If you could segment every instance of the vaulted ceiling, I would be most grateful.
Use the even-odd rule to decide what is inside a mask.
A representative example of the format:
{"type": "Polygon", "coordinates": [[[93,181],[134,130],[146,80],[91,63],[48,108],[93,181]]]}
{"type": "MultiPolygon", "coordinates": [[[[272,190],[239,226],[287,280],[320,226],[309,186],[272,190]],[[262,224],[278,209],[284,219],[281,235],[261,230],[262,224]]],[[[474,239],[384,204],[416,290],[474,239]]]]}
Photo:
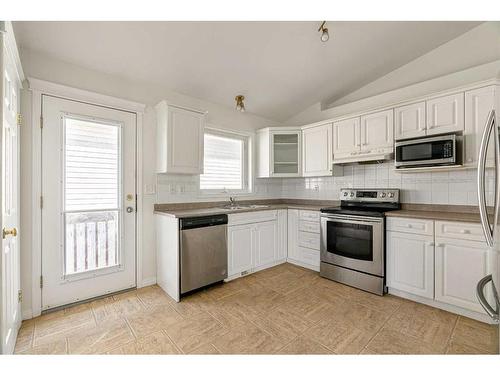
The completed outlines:
{"type": "Polygon", "coordinates": [[[321,22],[13,22],[19,47],[35,50],[55,58],[87,68],[137,81],[160,85],[183,94],[228,106],[234,106],[235,94],[245,94],[247,111],[278,121],[283,121],[315,103],[339,98],[388,73],[478,25],[479,22],[345,22],[328,21],[330,40],[326,43],[321,42],[317,30],[321,22]]]}

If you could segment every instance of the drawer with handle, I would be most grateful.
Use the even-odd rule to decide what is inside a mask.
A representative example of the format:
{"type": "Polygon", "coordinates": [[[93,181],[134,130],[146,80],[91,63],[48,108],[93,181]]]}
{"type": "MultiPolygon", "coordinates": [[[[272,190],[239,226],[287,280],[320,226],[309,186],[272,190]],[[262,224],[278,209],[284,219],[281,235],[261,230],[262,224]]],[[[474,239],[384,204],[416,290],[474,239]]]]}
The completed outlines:
{"type": "Polygon", "coordinates": [[[320,236],[318,233],[314,233],[299,231],[298,236],[298,240],[299,246],[312,249],[319,250],[320,250],[320,236]]]}
{"type": "Polygon", "coordinates": [[[447,237],[457,239],[469,240],[476,241],[485,242],[485,238],[481,224],[459,222],[445,221],[435,221],[435,227],[436,237],[447,237]]]}
{"type": "Polygon", "coordinates": [[[320,222],[318,221],[311,221],[299,220],[299,231],[314,233],[320,233],[320,222]]]}
{"type": "Polygon", "coordinates": [[[312,266],[314,267],[318,267],[319,269],[320,261],[320,252],[316,250],[300,247],[298,249],[299,257],[299,261],[312,266]]]}
{"type": "Polygon", "coordinates": [[[415,219],[396,217],[387,217],[387,230],[391,231],[409,233],[429,235],[434,235],[434,220],[429,220],[415,219]]]}
{"type": "Polygon", "coordinates": [[[299,217],[301,220],[318,221],[319,221],[320,217],[320,212],[318,211],[314,211],[300,210],[299,213],[299,217]]]}

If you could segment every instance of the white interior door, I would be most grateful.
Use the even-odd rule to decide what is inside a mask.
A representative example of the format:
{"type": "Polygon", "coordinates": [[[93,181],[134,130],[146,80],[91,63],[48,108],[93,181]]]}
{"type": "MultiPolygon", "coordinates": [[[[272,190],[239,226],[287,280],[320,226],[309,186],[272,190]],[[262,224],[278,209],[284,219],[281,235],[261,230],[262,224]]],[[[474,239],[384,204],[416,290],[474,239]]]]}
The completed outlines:
{"type": "Polygon", "coordinates": [[[79,102],[43,95],[42,100],[43,127],[42,132],[42,275],[42,310],[45,310],[136,286],[136,114],[79,102]]]}
{"type": "Polygon", "coordinates": [[[19,108],[19,94],[21,85],[17,77],[14,65],[10,59],[6,58],[3,72],[2,121],[1,166],[2,170],[1,198],[2,224],[2,251],[0,259],[0,273],[1,277],[0,304],[1,310],[0,323],[1,343],[0,347],[1,353],[12,353],[15,345],[18,330],[21,324],[20,283],[20,251],[18,238],[19,234],[19,181],[20,177],[19,162],[19,143],[17,119],[19,108]]]}

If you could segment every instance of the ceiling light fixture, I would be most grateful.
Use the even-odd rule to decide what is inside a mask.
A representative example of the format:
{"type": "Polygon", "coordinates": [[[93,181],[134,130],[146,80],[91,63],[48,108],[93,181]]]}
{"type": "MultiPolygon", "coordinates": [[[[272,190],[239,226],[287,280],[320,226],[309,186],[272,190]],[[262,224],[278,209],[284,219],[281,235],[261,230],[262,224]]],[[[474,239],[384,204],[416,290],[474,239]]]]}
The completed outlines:
{"type": "Polygon", "coordinates": [[[238,95],[235,97],[236,103],[236,110],[240,111],[241,112],[245,112],[245,106],[243,100],[244,102],[245,97],[242,95],[238,95]]]}
{"type": "Polygon", "coordinates": [[[323,22],[318,30],[319,33],[321,31],[322,33],[320,38],[322,42],[326,42],[330,39],[329,38],[328,28],[325,27],[326,21],[323,21],[323,22]]]}

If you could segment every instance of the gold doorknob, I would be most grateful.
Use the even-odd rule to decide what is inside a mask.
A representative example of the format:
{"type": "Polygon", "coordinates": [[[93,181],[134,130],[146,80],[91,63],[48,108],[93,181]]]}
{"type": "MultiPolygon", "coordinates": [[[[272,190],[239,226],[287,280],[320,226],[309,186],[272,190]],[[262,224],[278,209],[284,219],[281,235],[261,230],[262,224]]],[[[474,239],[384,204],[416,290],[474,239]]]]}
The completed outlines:
{"type": "Polygon", "coordinates": [[[8,229],[3,228],[2,233],[2,238],[4,239],[7,237],[5,236],[12,235],[14,237],[18,236],[17,235],[17,230],[16,228],[8,229]]]}

